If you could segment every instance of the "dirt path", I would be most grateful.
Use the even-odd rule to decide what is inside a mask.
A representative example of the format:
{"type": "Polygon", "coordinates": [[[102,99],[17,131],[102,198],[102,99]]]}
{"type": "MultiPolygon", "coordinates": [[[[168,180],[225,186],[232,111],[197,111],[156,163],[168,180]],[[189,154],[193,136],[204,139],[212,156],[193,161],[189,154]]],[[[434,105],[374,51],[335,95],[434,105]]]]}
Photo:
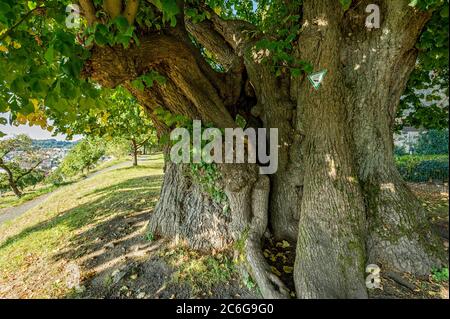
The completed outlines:
{"type": "MultiPolygon", "coordinates": [[[[20,216],[28,211],[44,202],[46,199],[55,193],[64,189],[64,187],[56,189],[52,192],[43,195],[20,205],[8,208],[4,208],[0,210],[0,225],[5,222],[13,219],[20,216]]],[[[131,165],[131,162],[126,162],[120,163],[93,173],[84,179],[85,180],[90,179],[102,173],[122,168],[131,165]]]]}

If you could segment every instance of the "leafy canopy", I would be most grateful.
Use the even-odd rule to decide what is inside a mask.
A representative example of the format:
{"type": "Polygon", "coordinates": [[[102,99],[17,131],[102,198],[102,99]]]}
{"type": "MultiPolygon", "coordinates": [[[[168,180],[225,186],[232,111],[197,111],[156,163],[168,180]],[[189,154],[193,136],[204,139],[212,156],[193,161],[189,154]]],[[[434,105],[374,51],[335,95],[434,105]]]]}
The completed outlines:
{"type": "MultiPolygon", "coordinates": [[[[84,64],[89,57],[92,46],[120,45],[127,49],[130,45],[140,45],[140,37],[151,32],[159,32],[166,26],[174,27],[177,23],[176,16],[182,11],[175,0],[141,0],[135,21],[132,25],[122,16],[107,20],[107,13],[102,9],[102,0],[93,0],[97,13],[98,22],[89,27],[83,18],[79,28],[70,28],[65,24],[69,14],[65,9],[73,0],[26,1],[22,0],[0,0],[0,113],[9,112],[11,123],[39,125],[51,131],[55,129],[70,135],[74,133],[74,124],[86,114],[101,114],[110,109],[114,93],[81,76],[84,64]],[[53,124],[49,125],[49,118],[53,124]]],[[[198,0],[186,0],[184,13],[196,22],[209,18],[210,12],[204,9],[205,3],[224,19],[242,19],[254,24],[256,32],[268,35],[257,45],[262,48],[270,48],[274,53],[269,61],[278,75],[288,72],[293,76],[312,71],[308,61],[297,61],[292,54],[299,33],[302,14],[302,1],[266,0],[243,1],[239,0],[208,0],[204,3],[198,0]]],[[[403,102],[402,113],[403,124],[441,127],[447,125],[447,109],[434,103],[424,108],[419,91],[424,85],[432,89],[448,86],[448,0],[411,0],[410,5],[421,10],[433,10],[433,16],[417,45],[421,52],[416,70],[410,80],[403,102]],[[413,112],[406,116],[403,110],[412,108],[413,112]]],[[[157,81],[162,84],[165,80],[153,71],[146,75],[133,81],[133,86],[141,90],[157,81]]],[[[347,0],[335,0],[340,2],[345,10],[350,9],[354,2],[347,0]]],[[[427,97],[432,102],[435,94],[427,97]]]]}

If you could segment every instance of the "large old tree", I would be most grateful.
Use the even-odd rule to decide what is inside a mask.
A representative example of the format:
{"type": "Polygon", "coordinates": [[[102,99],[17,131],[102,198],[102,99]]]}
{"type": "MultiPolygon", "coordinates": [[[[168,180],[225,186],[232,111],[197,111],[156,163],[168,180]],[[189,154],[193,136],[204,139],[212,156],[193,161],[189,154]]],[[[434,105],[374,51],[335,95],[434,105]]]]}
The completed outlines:
{"type": "Polygon", "coordinates": [[[424,210],[402,180],[394,167],[392,135],[398,106],[412,72],[427,80],[447,74],[448,0],[400,0],[264,0],[258,1],[140,0],[79,0],[82,21],[77,21],[77,12],[66,12],[65,7],[70,1],[0,1],[0,56],[2,60],[0,86],[1,108],[10,111],[13,117],[31,114],[36,100],[59,130],[71,133],[71,123],[82,113],[95,108],[107,108],[109,90],[122,86],[129,90],[146,109],[161,137],[185,119],[197,119],[219,128],[237,128],[237,118],[244,119],[247,127],[277,128],[279,132],[279,169],[271,176],[259,175],[256,164],[226,164],[203,168],[166,162],[164,182],[158,207],[150,216],[150,230],[157,234],[184,240],[193,248],[207,251],[235,247],[265,297],[287,297],[287,291],[282,282],[270,272],[262,254],[261,243],[268,230],[277,238],[296,242],[295,284],[298,298],[366,298],[365,273],[366,264],[375,263],[381,267],[423,275],[442,262],[424,210]],[[372,3],[379,7],[380,28],[369,28],[365,22],[372,12],[365,9],[372,3]],[[319,90],[312,89],[307,75],[325,69],[327,73],[319,90]]]}

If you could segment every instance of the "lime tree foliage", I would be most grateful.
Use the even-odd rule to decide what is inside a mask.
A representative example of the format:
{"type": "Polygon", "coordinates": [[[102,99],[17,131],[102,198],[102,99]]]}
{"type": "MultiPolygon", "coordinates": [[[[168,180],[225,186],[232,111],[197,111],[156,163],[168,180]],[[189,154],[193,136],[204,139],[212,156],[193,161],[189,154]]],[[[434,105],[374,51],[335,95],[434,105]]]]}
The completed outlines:
{"type": "Polygon", "coordinates": [[[102,109],[98,108],[93,108],[85,113],[80,113],[76,121],[71,124],[71,132],[92,136],[100,137],[110,141],[117,140],[126,140],[130,145],[131,152],[133,155],[133,165],[138,165],[137,156],[140,149],[147,144],[156,143],[156,132],[150,119],[145,110],[129,92],[122,88],[119,88],[109,94],[107,108],[102,109]]]}
{"type": "Polygon", "coordinates": [[[122,138],[116,138],[110,139],[108,138],[106,142],[106,155],[112,157],[116,159],[122,159],[128,157],[131,151],[131,146],[129,141],[122,138]]]}
{"type": "Polygon", "coordinates": [[[0,141],[0,167],[3,171],[0,175],[0,186],[2,190],[8,188],[13,191],[17,197],[21,197],[23,188],[28,186],[35,185],[45,178],[44,172],[40,171],[37,167],[42,163],[43,158],[32,146],[32,141],[27,135],[19,135],[16,137],[4,139],[0,141]]]}
{"type": "Polygon", "coordinates": [[[47,179],[55,184],[63,183],[67,181],[72,177],[81,174],[88,173],[97,163],[101,157],[105,155],[106,151],[106,144],[104,140],[97,138],[89,137],[91,138],[85,138],[76,144],[65,157],[55,172],[47,179]]]}
{"type": "MultiPolygon", "coordinates": [[[[0,112],[10,112],[12,123],[28,123],[71,135],[81,132],[111,136],[123,126],[134,127],[133,119],[148,114],[159,136],[167,135],[175,125],[159,119],[158,110],[189,119],[199,119],[221,129],[237,127],[236,118],[243,118],[248,128],[278,128],[278,172],[270,176],[260,176],[256,165],[217,165],[214,174],[226,196],[226,203],[214,201],[186,171],[186,167],[168,161],[159,203],[149,218],[149,232],[158,235],[183,238],[193,249],[222,250],[237,242],[244,242],[243,266],[255,280],[263,296],[272,298],[287,297],[293,294],[271,270],[262,253],[261,241],[268,228],[276,239],[287,240],[296,245],[296,259],[293,272],[297,297],[306,298],[367,298],[364,269],[368,263],[376,263],[390,269],[424,275],[442,264],[439,242],[431,232],[425,211],[400,178],[393,159],[392,134],[396,124],[439,128],[447,125],[448,106],[437,101],[437,89],[446,85],[448,70],[448,0],[377,0],[380,11],[380,29],[367,29],[366,24],[368,1],[334,0],[266,0],[250,1],[228,0],[78,0],[80,13],[66,10],[71,1],[0,1],[0,112]],[[322,70],[328,71],[319,89],[312,88],[307,76],[322,70]],[[127,113],[131,119],[113,120],[127,113]],[[126,96],[126,89],[137,103],[126,96]],[[225,205],[230,211],[223,215],[225,205]]],[[[448,100],[448,90],[440,91],[448,100]]]]}
{"type": "Polygon", "coordinates": [[[431,130],[421,133],[415,147],[415,153],[422,155],[435,155],[448,154],[449,136],[449,130],[448,129],[444,130],[431,130]]]}
{"type": "MultiPolygon", "coordinates": [[[[448,22],[449,12],[448,0],[447,3],[434,12],[430,21],[425,28],[416,46],[419,50],[419,54],[416,67],[412,73],[403,97],[402,97],[397,116],[399,117],[398,128],[405,126],[422,127],[430,129],[443,129],[448,128],[449,86],[449,53],[448,49],[449,41],[449,26],[448,22]]],[[[430,6],[435,5],[435,1],[417,1],[416,5],[426,10],[430,6]]]]}

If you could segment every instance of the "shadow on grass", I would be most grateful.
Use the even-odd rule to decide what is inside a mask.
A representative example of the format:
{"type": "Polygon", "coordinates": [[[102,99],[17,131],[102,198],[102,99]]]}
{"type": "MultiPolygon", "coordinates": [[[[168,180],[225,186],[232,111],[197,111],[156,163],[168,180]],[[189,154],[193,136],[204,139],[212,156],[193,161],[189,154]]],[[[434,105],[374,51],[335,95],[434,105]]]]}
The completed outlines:
{"type": "Polygon", "coordinates": [[[64,182],[66,183],[50,184],[37,189],[31,188],[25,189],[21,189],[23,195],[19,198],[11,192],[7,193],[7,194],[0,198],[0,213],[8,211],[13,208],[27,203],[44,195],[51,193],[55,191],[60,187],[68,185],[74,182],[64,182]]]}
{"type": "Polygon", "coordinates": [[[56,216],[48,220],[31,227],[25,229],[20,233],[9,238],[0,245],[0,250],[19,241],[36,232],[47,230],[60,226],[67,226],[69,232],[75,231],[86,226],[87,230],[83,233],[77,234],[72,238],[69,246],[71,253],[67,252],[66,256],[77,256],[77,251],[80,246],[85,247],[94,242],[102,232],[110,233],[111,225],[116,223],[121,218],[125,222],[123,217],[136,212],[142,212],[137,214],[133,218],[141,221],[148,218],[148,214],[156,203],[154,200],[159,194],[163,174],[148,176],[130,179],[118,184],[96,190],[90,194],[84,196],[90,196],[95,194],[98,197],[89,202],[63,212],[56,216]]]}

